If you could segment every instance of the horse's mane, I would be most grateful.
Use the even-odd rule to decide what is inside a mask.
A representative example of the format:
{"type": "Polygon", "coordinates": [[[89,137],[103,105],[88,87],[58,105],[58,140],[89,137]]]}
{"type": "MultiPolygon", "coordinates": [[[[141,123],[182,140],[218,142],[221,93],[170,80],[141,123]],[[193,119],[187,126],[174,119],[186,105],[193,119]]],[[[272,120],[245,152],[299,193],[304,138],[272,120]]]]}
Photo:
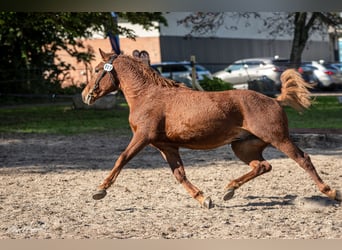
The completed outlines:
{"type": "Polygon", "coordinates": [[[162,76],[152,68],[144,63],[142,61],[131,56],[121,54],[118,58],[122,59],[126,61],[131,72],[136,75],[137,78],[142,77],[140,76],[141,72],[143,75],[143,79],[139,79],[144,81],[144,83],[149,84],[153,84],[158,86],[170,88],[177,87],[185,87],[187,88],[185,84],[177,82],[173,80],[166,78],[162,76]]]}

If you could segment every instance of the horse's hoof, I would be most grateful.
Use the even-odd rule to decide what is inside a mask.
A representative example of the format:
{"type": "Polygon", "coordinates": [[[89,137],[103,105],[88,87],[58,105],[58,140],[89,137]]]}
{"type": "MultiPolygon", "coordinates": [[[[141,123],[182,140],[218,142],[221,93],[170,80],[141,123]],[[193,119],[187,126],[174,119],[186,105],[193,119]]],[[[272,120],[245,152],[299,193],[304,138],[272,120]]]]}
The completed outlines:
{"type": "Polygon", "coordinates": [[[223,200],[226,201],[230,199],[234,196],[235,190],[234,188],[229,188],[226,192],[223,197],[223,200]]]}
{"type": "Polygon", "coordinates": [[[95,200],[99,200],[105,197],[107,193],[105,189],[100,189],[102,190],[98,190],[93,196],[94,201],[95,200]]]}
{"type": "Polygon", "coordinates": [[[209,197],[207,197],[203,202],[202,206],[208,209],[209,209],[213,208],[213,204],[211,198],[209,197]]]}
{"type": "Polygon", "coordinates": [[[338,190],[336,190],[335,200],[338,201],[342,201],[342,193],[338,190]]]}

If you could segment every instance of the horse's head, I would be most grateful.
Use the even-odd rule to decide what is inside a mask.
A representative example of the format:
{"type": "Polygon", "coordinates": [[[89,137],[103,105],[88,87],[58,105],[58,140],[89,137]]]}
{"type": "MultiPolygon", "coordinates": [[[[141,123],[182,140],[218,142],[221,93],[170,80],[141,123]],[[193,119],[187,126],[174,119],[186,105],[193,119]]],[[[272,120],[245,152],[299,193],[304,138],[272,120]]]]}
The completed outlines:
{"type": "Polygon", "coordinates": [[[114,60],[119,56],[114,53],[106,53],[101,50],[99,50],[103,60],[103,62],[99,63],[95,68],[95,72],[91,79],[82,92],[82,98],[85,103],[89,105],[94,103],[98,99],[103,96],[109,93],[118,89],[119,85],[118,79],[115,71],[113,65],[114,60]]]}

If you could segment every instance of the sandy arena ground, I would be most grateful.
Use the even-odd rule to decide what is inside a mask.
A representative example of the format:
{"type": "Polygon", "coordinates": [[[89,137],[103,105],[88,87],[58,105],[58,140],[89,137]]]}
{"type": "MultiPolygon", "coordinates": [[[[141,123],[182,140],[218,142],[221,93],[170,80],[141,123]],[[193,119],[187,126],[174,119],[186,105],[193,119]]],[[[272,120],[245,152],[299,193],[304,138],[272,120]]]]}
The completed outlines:
{"type": "MultiPolygon", "coordinates": [[[[181,150],[188,178],[206,194],[211,196],[216,207],[209,210],[200,207],[175,180],[167,164],[156,150],[149,147],[139,154],[124,168],[115,184],[109,190],[104,200],[96,201],[92,199],[92,193],[107,175],[115,160],[126,146],[129,140],[128,136],[98,135],[65,136],[45,135],[0,135],[0,239],[86,239],[160,239],[164,238],[177,239],[189,238],[194,239],[319,239],[342,239],[342,216],[341,203],[330,200],[320,193],[313,182],[306,173],[291,160],[273,148],[267,148],[264,155],[274,167],[272,171],[246,184],[236,191],[234,198],[226,202],[222,200],[224,186],[231,180],[249,171],[249,167],[240,162],[233,154],[229,146],[210,151],[181,150]]],[[[326,146],[319,144],[320,148],[305,148],[324,181],[332,187],[342,191],[342,145],[332,145],[326,146]]]]}

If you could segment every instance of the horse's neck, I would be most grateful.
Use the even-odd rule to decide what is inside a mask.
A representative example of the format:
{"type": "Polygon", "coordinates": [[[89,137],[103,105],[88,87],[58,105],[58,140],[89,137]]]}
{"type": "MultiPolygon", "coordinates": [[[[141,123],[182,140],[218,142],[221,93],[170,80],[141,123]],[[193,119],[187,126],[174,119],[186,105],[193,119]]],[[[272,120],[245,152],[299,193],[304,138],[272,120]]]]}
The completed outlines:
{"type": "Polygon", "coordinates": [[[142,103],[146,97],[148,92],[153,91],[150,87],[147,82],[145,82],[140,78],[132,77],[131,75],[127,74],[128,75],[124,75],[120,81],[121,86],[120,87],[121,91],[122,91],[129,106],[131,107],[137,103],[142,103]]]}
{"type": "Polygon", "coordinates": [[[145,95],[145,91],[141,88],[136,88],[133,86],[122,86],[121,89],[129,106],[134,103],[140,101],[140,99],[143,99],[145,95]]]}

